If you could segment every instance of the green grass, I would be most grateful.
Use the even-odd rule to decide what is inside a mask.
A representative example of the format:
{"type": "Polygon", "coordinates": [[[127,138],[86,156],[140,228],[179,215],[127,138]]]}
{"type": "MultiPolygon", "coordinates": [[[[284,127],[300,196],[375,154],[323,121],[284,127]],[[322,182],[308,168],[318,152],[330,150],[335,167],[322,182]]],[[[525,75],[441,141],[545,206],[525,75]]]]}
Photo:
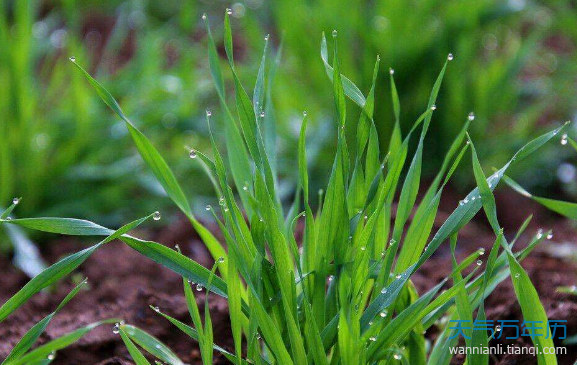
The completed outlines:
{"type": "MultiPolygon", "coordinates": [[[[123,111],[112,95],[80,66],[81,59],[70,59],[105,102],[122,120],[136,149],[170,199],[187,217],[216,261],[211,271],[173,249],[131,236],[128,232],[151,218],[158,220],[161,214],[153,213],[115,230],[84,220],[65,218],[31,218],[7,219],[15,204],[0,217],[0,224],[68,235],[106,237],[101,241],[50,266],[0,307],[0,323],[35,294],[71,273],[95,251],[116,238],[147,257],[182,276],[192,326],[169,316],[171,308],[152,308],[186,335],[198,341],[204,364],[211,364],[214,349],[236,364],[419,364],[449,364],[448,348],[458,345],[444,319],[484,318],[484,300],[504,279],[511,277],[525,320],[546,320],[546,313],[530,280],[520,263],[546,235],[536,236],[525,249],[514,251],[514,245],[524,227],[509,243],[498,221],[493,191],[512,166],[522,161],[560,133],[561,127],[536,137],[517,151],[504,166],[486,178],[467,130],[474,117],[465,112],[457,137],[451,142],[433,182],[424,190],[421,185],[426,136],[435,118],[437,98],[445,76],[451,73],[452,61],[445,60],[422,112],[406,134],[401,131],[401,107],[392,72],[389,77],[395,119],[387,150],[382,150],[372,112],[381,101],[375,98],[380,60],[375,58],[373,84],[366,95],[340,71],[337,31],[333,32],[332,64],[324,36],[321,53],[333,90],[335,122],[331,130],[337,143],[327,185],[319,198],[318,209],[313,212],[307,153],[307,112],[303,114],[297,153],[299,181],[292,206],[284,207],[277,179],[278,160],[274,148],[276,140],[271,83],[275,67],[264,39],[264,53],[252,97],[242,84],[235,63],[229,14],[224,23],[224,46],[233,83],[235,108],[230,108],[221,65],[207,20],[210,71],[222,108],[206,113],[211,151],[190,150],[190,158],[203,165],[214,186],[219,206],[206,206],[219,226],[224,242],[220,242],[196,217],[181,183],[155,147],[123,111]],[[478,250],[459,263],[454,255],[460,230],[483,208],[496,236],[483,271],[477,263],[485,250],[478,250]],[[469,152],[477,188],[468,193],[431,238],[442,191],[469,152]],[[214,344],[211,318],[206,301],[202,318],[191,285],[228,300],[234,349],[229,351],[214,344]],[[418,293],[410,278],[447,239],[452,243],[453,263],[451,275],[427,292],[418,293]],[[212,130],[211,115],[222,114],[226,154],[222,154],[212,130]],[[435,325],[441,334],[429,349],[426,344],[424,332],[435,325]],[[304,222],[304,234],[300,247],[295,238],[296,222],[304,222]],[[358,116],[353,139],[345,132],[355,112],[358,116]],[[397,214],[393,217],[391,205],[398,195],[397,214]]],[[[171,350],[143,330],[113,319],[93,324],[27,352],[43,328],[43,323],[33,327],[24,347],[7,364],[50,362],[49,355],[76,341],[95,326],[116,321],[113,332],[118,333],[136,364],[149,364],[149,357],[172,364],[182,364],[171,350]]],[[[473,354],[466,360],[470,364],[488,364],[488,357],[473,354]]],[[[554,354],[538,357],[539,364],[557,364],[554,354]]],[[[472,339],[487,344],[489,334],[477,331],[472,339]]],[[[552,340],[536,337],[535,346],[552,346],[552,340]]]]}

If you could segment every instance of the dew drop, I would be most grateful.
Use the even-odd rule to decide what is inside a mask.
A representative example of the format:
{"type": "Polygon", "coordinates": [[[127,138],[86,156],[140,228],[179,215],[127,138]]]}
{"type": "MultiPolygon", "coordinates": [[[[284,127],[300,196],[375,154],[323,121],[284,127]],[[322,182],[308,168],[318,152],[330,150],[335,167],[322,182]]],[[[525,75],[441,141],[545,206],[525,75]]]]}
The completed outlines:
{"type": "Polygon", "coordinates": [[[383,311],[379,314],[381,318],[385,318],[387,316],[388,312],[386,310],[384,311],[383,311]]]}
{"type": "Polygon", "coordinates": [[[56,356],[55,357],[56,353],[54,351],[50,353],[47,357],[48,360],[54,360],[56,356]]]}
{"type": "Polygon", "coordinates": [[[553,233],[551,232],[547,234],[546,238],[549,240],[551,240],[553,237],[553,233]]]}
{"type": "Polygon", "coordinates": [[[328,280],[329,282],[333,280],[334,278],[333,274],[332,276],[331,274],[328,278],[328,280]]]}
{"type": "Polygon", "coordinates": [[[218,259],[218,263],[224,263],[225,261],[224,257],[221,257],[218,259]]]}
{"type": "Polygon", "coordinates": [[[384,289],[381,289],[381,293],[383,294],[387,293],[387,289],[386,288],[382,288],[384,289]]]}
{"type": "Polygon", "coordinates": [[[161,213],[159,211],[155,211],[153,214],[153,218],[155,221],[159,221],[161,218],[161,213]]]}
{"type": "Polygon", "coordinates": [[[197,292],[198,290],[199,292],[203,290],[203,286],[201,284],[197,284],[196,288],[197,292]]]}
{"type": "Polygon", "coordinates": [[[244,185],[246,186],[242,186],[244,187],[242,188],[244,191],[248,191],[248,186],[244,185]]]}
{"type": "Polygon", "coordinates": [[[451,61],[455,58],[454,57],[452,53],[449,53],[447,57],[448,62],[449,61],[451,61]]]}
{"type": "Polygon", "coordinates": [[[577,292],[577,286],[573,285],[574,286],[571,286],[569,290],[571,291],[569,292],[575,293],[573,292],[577,292]]]}
{"type": "Polygon", "coordinates": [[[264,38],[265,41],[268,41],[270,39],[270,35],[268,33],[264,38]]]}
{"type": "Polygon", "coordinates": [[[543,235],[543,229],[539,228],[537,232],[536,237],[537,239],[541,239],[543,235]]]}
{"type": "Polygon", "coordinates": [[[473,121],[475,119],[475,115],[472,111],[470,114],[469,112],[468,119],[469,121],[473,121]]]}
{"type": "Polygon", "coordinates": [[[460,206],[464,205],[464,201],[462,200],[460,200],[459,203],[460,206]]]}
{"type": "Polygon", "coordinates": [[[376,340],[376,338],[374,337],[370,337],[369,340],[373,342],[377,341],[376,340]]]}
{"type": "Polygon", "coordinates": [[[518,274],[517,272],[514,276],[515,278],[519,278],[520,276],[519,272],[518,274]]]}
{"type": "Polygon", "coordinates": [[[479,251],[479,255],[484,255],[485,253],[485,249],[484,248],[480,248],[479,251]]]}
{"type": "Polygon", "coordinates": [[[190,149],[189,156],[191,159],[195,159],[197,157],[197,153],[196,150],[192,149],[191,151],[190,149]]]}
{"type": "Polygon", "coordinates": [[[222,196],[219,200],[219,205],[224,206],[225,204],[225,198],[223,197],[222,196]]]}
{"type": "Polygon", "coordinates": [[[377,54],[377,62],[380,62],[381,58],[379,54],[377,54]]]}
{"type": "Polygon", "coordinates": [[[5,218],[6,221],[8,221],[12,220],[12,218],[8,216],[8,217],[5,218]]]}
{"type": "Polygon", "coordinates": [[[113,327],[112,331],[114,334],[118,334],[120,331],[120,324],[118,323],[116,323],[113,327]]]}
{"type": "Polygon", "coordinates": [[[265,112],[263,111],[260,112],[260,117],[263,118],[265,117],[265,112]]]}
{"type": "Polygon", "coordinates": [[[396,240],[392,238],[391,238],[389,242],[389,246],[391,246],[395,244],[396,242],[396,240]]]}
{"type": "Polygon", "coordinates": [[[69,60],[74,63],[76,62],[76,57],[72,56],[68,58],[70,59],[69,60]]]}
{"type": "Polygon", "coordinates": [[[568,136],[566,133],[562,135],[561,141],[561,145],[567,145],[568,141],[568,136]]]}
{"type": "Polygon", "coordinates": [[[482,260],[477,260],[476,263],[477,266],[481,266],[483,262],[482,260]]]}
{"type": "Polygon", "coordinates": [[[361,251],[365,251],[367,249],[363,246],[360,247],[361,251]]]}
{"type": "Polygon", "coordinates": [[[159,307],[158,306],[154,306],[153,309],[155,312],[159,313],[160,311],[159,307]]]}
{"type": "Polygon", "coordinates": [[[20,201],[20,199],[18,198],[14,198],[12,201],[14,205],[18,205],[20,201]]]}
{"type": "Polygon", "coordinates": [[[336,31],[338,30],[333,30],[332,32],[332,36],[335,37],[337,37],[338,32],[336,31]]]}
{"type": "Polygon", "coordinates": [[[395,277],[396,279],[400,279],[402,277],[401,274],[397,274],[395,277]]]}
{"type": "Polygon", "coordinates": [[[389,74],[392,75],[394,75],[395,71],[394,69],[390,68],[389,70],[389,74]]]}
{"type": "Polygon", "coordinates": [[[394,354],[394,359],[399,360],[401,360],[402,356],[399,354],[394,354]]]}
{"type": "Polygon", "coordinates": [[[226,13],[229,15],[233,14],[232,13],[232,9],[228,8],[226,8],[226,13]]]}
{"type": "Polygon", "coordinates": [[[495,331],[500,332],[501,330],[501,326],[500,325],[496,325],[495,327],[495,331]]]}
{"type": "Polygon", "coordinates": [[[437,109],[437,106],[436,105],[432,105],[430,109],[433,111],[437,109]]]}
{"type": "Polygon", "coordinates": [[[370,321],[369,324],[369,326],[372,326],[374,322],[372,321],[370,321]]]}
{"type": "Polygon", "coordinates": [[[212,209],[211,205],[206,205],[205,209],[206,211],[210,211],[212,209]]]}
{"type": "Polygon", "coordinates": [[[205,20],[207,19],[207,16],[205,12],[203,15],[202,13],[202,19],[205,20]]]}
{"type": "Polygon", "coordinates": [[[180,247],[179,244],[175,244],[174,248],[175,248],[176,251],[180,251],[180,247]]]}
{"type": "Polygon", "coordinates": [[[206,112],[206,116],[209,117],[211,117],[212,113],[210,109],[209,111],[207,108],[206,112]]]}
{"type": "Polygon", "coordinates": [[[303,111],[303,117],[306,117],[307,115],[307,111],[303,111]]]}

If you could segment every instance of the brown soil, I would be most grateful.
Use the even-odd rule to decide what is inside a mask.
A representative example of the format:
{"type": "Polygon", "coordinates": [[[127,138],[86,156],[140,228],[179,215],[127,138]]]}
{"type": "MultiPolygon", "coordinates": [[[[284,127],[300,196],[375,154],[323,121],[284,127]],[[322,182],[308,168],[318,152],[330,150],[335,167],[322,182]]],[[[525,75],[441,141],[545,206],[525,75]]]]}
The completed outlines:
{"type": "MultiPolygon", "coordinates": [[[[200,355],[196,343],[149,309],[149,305],[157,305],[167,313],[185,322],[190,322],[183,296],[181,279],[175,274],[145,258],[121,243],[116,242],[99,249],[80,269],[81,275],[89,278],[90,291],[82,292],[54,318],[41,342],[52,339],[80,326],[105,318],[122,318],[128,323],[138,326],[161,339],[187,363],[200,365],[200,355]]],[[[537,216],[555,219],[554,223],[542,221],[544,227],[554,228],[555,236],[551,242],[544,242],[523,263],[534,283],[550,318],[568,320],[568,336],[577,333],[577,318],[569,315],[577,310],[577,297],[556,293],[556,287],[577,284],[577,265],[563,258],[554,257],[555,247],[568,244],[577,250],[575,232],[568,221],[553,217],[533,204],[521,199],[507,202],[498,209],[510,237],[527,213],[535,212],[537,216]]],[[[133,364],[117,334],[113,334],[110,325],[105,325],[90,333],[76,344],[58,353],[55,364],[133,364]]],[[[0,325],[0,358],[4,358],[29,327],[51,311],[73,286],[72,280],[66,280],[55,289],[38,294],[0,325]]],[[[183,220],[153,236],[158,241],[171,246],[178,243],[183,252],[206,266],[212,265],[210,257],[187,223],[183,220]]],[[[489,319],[521,319],[521,312],[514,295],[511,283],[508,279],[498,287],[485,303],[489,319]]],[[[417,288],[421,292],[442,280],[448,273],[451,258],[446,244],[413,277],[417,288]]],[[[480,247],[490,248],[493,238],[482,218],[468,225],[460,234],[459,253],[462,257],[480,247]]],[[[228,349],[231,343],[226,303],[220,297],[212,296],[210,302],[216,343],[228,349]]],[[[0,257],[0,304],[25,284],[27,279],[4,258],[0,257]]],[[[67,237],[45,247],[44,257],[53,262],[67,253],[78,251],[82,245],[67,237]]],[[[518,356],[492,358],[491,364],[507,365],[518,364],[536,364],[535,358],[518,356]]],[[[559,356],[559,364],[574,364],[577,347],[567,347],[568,355],[559,356]]],[[[520,240],[519,247],[525,244],[539,226],[535,222],[520,240]]],[[[440,207],[447,212],[456,203],[449,199],[440,207]]],[[[228,364],[226,360],[215,354],[215,364],[228,364]]],[[[204,292],[196,294],[200,305],[204,302],[204,292]]],[[[516,343],[521,346],[529,346],[528,341],[523,338],[516,343]]],[[[435,338],[435,329],[431,328],[426,336],[435,338]]],[[[455,358],[453,364],[462,364],[462,359],[455,358]]],[[[446,215],[440,214],[440,224],[446,215]]],[[[496,340],[508,345],[507,340],[496,340]]]]}

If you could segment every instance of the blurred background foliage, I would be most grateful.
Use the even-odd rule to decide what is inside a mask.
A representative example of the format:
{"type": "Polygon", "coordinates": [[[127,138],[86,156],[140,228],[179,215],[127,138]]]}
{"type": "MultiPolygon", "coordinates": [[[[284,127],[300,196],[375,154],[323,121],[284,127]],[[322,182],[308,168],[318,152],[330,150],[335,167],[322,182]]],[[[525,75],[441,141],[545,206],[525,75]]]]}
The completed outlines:
{"type": "MultiPolygon", "coordinates": [[[[502,164],[518,146],[542,130],[576,115],[577,2],[568,0],[529,1],[525,0],[247,0],[231,3],[223,1],[71,0],[3,0],[0,11],[0,205],[6,205],[16,196],[24,197],[16,213],[22,216],[55,215],[80,217],[111,224],[158,209],[168,208],[171,204],[135,152],[123,123],[108,110],[67,60],[72,55],[118,98],[125,112],[157,146],[200,207],[214,199],[212,189],[197,165],[187,158],[189,148],[209,150],[203,110],[212,108],[215,121],[219,122],[218,100],[208,71],[206,35],[200,15],[207,12],[217,40],[222,39],[222,17],[226,7],[232,10],[238,70],[249,90],[254,84],[266,34],[270,34],[275,49],[283,42],[283,52],[273,91],[278,129],[279,173],[290,198],[296,156],[294,148],[303,109],[310,115],[311,180],[318,189],[325,184],[335,147],[332,90],[320,57],[320,35],[338,29],[343,72],[367,93],[375,59],[380,54],[382,67],[377,85],[375,118],[383,148],[387,144],[393,121],[389,93],[388,68],[394,69],[402,104],[402,120],[406,128],[424,109],[432,85],[448,53],[455,54],[443,84],[426,149],[425,174],[436,170],[442,155],[471,110],[477,117],[470,130],[488,168],[502,164]]],[[[515,170],[516,179],[532,190],[572,195],[576,192],[576,173],[568,151],[550,147],[515,170]]],[[[462,168],[453,183],[458,192],[470,186],[471,170],[462,168]]],[[[359,108],[349,107],[349,134],[354,133],[359,108]]],[[[230,75],[225,73],[228,87],[231,91],[230,75]]]]}

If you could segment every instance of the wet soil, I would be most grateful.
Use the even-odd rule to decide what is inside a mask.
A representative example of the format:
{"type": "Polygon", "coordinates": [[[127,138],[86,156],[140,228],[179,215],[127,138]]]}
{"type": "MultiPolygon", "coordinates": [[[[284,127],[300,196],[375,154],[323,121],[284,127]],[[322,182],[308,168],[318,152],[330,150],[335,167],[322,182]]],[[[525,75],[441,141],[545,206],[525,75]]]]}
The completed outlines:
{"type": "MultiPolygon", "coordinates": [[[[64,281],[56,288],[38,294],[0,325],[0,359],[4,358],[26,330],[55,308],[59,302],[74,285],[74,280],[89,277],[90,290],[82,292],[55,317],[40,342],[46,342],[83,325],[106,318],[122,318],[128,323],[138,326],[161,339],[187,363],[200,365],[200,355],[197,344],[148,308],[151,304],[158,306],[168,314],[186,323],[190,323],[182,291],[182,281],[176,274],[156,264],[119,242],[113,242],[100,249],[81,266],[78,275],[64,281]]],[[[571,223],[547,212],[526,200],[498,197],[500,217],[509,236],[513,235],[527,214],[535,213],[536,219],[519,241],[519,247],[524,246],[539,227],[554,228],[555,235],[553,239],[542,244],[522,263],[535,285],[550,319],[567,320],[567,335],[577,334],[577,296],[557,293],[558,286],[577,285],[577,264],[568,257],[577,253],[577,231],[571,223]]],[[[112,333],[111,325],[104,325],[91,332],[71,347],[59,352],[54,363],[66,365],[79,364],[133,364],[118,336],[112,333]]],[[[185,254],[206,266],[213,265],[210,256],[184,219],[159,232],[138,232],[168,246],[179,245],[185,254]]],[[[510,282],[506,280],[490,296],[485,305],[489,319],[523,319],[510,282]]],[[[413,277],[416,286],[421,293],[445,278],[450,268],[450,252],[446,243],[413,277]]],[[[463,230],[459,237],[459,255],[463,257],[480,247],[490,248],[494,239],[481,214],[463,230]]],[[[232,347],[226,302],[218,297],[212,296],[210,302],[216,343],[226,348],[232,347]]],[[[26,277],[14,268],[7,258],[0,257],[0,302],[3,302],[26,283],[26,277]]],[[[65,255],[80,250],[85,244],[63,237],[45,246],[43,256],[52,263],[65,255]]],[[[491,364],[505,365],[522,364],[537,364],[534,356],[492,356],[491,364]]],[[[559,356],[559,364],[573,364],[577,355],[577,346],[568,346],[566,355],[559,356]]],[[[449,198],[443,201],[437,227],[443,222],[450,210],[457,203],[449,198]]],[[[530,346],[529,338],[517,340],[497,340],[492,344],[530,346]]],[[[228,364],[226,360],[216,354],[214,364],[228,364]]],[[[437,334],[435,328],[431,328],[426,336],[433,340],[437,334]]],[[[204,302],[204,292],[196,294],[200,307],[204,302]]],[[[451,364],[461,364],[463,359],[455,358],[451,364]]]]}

